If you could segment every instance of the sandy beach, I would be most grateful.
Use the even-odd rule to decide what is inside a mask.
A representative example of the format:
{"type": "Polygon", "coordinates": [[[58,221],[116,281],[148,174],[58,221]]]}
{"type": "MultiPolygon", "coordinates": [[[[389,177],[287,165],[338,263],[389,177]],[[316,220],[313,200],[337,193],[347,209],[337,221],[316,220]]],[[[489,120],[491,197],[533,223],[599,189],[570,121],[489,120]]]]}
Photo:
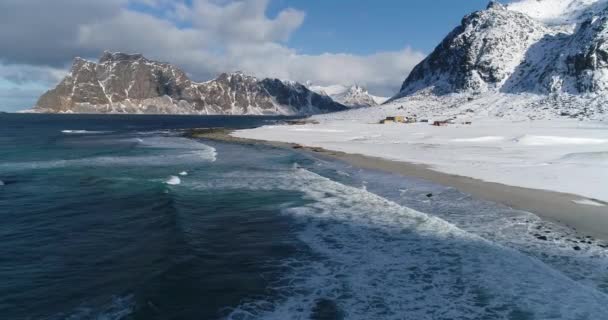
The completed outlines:
{"type": "Polygon", "coordinates": [[[534,213],[542,218],[568,226],[576,230],[580,234],[585,236],[589,235],[601,240],[608,240],[608,205],[604,202],[597,200],[592,201],[600,205],[585,204],[585,199],[578,195],[535,189],[518,187],[435,171],[424,165],[390,160],[374,157],[328,150],[317,147],[303,146],[298,144],[241,138],[232,135],[232,130],[218,129],[192,129],[186,135],[191,137],[227,142],[255,144],[260,143],[282,148],[289,148],[342,161],[361,168],[389,172],[405,176],[418,178],[454,188],[478,198],[506,205],[513,208],[534,213]]]}

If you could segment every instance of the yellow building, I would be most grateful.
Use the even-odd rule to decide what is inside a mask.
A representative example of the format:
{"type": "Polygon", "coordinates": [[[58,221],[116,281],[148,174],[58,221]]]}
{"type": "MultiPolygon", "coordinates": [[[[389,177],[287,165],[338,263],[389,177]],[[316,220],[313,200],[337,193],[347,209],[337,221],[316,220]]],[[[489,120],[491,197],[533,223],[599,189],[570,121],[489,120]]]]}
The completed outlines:
{"type": "Polygon", "coordinates": [[[389,116],[391,117],[386,117],[385,119],[380,121],[381,124],[398,123],[408,123],[408,118],[404,116],[389,116]]]}

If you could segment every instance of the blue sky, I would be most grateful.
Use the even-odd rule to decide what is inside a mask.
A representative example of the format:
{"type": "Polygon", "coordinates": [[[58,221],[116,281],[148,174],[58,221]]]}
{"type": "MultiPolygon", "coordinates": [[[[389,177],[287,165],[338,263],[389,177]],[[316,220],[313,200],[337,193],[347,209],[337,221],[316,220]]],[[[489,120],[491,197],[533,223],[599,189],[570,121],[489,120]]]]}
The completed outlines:
{"type": "Polygon", "coordinates": [[[196,80],[206,80],[222,72],[240,70],[261,77],[276,77],[321,85],[358,83],[368,87],[372,93],[388,96],[394,93],[409,71],[453,29],[467,13],[485,8],[488,0],[386,0],[380,1],[358,0],[307,1],[285,0],[95,0],[85,1],[65,0],[0,1],[0,21],[13,26],[0,31],[0,43],[7,47],[0,51],[0,110],[14,111],[31,107],[41,93],[55,85],[67,71],[73,58],[78,55],[92,60],[97,59],[103,50],[139,52],[151,58],[171,62],[181,67],[196,80]]]}
{"type": "Polygon", "coordinates": [[[315,54],[326,52],[347,52],[359,54],[370,54],[378,51],[397,50],[407,45],[428,53],[433,49],[446,34],[459,24],[464,15],[486,7],[489,0],[384,0],[380,1],[360,0],[305,1],[287,0],[274,0],[269,8],[269,14],[274,15],[279,8],[292,7],[306,11],[306,18],[302,26],[293,35],[288,44],[304,53],[315,54]]]}

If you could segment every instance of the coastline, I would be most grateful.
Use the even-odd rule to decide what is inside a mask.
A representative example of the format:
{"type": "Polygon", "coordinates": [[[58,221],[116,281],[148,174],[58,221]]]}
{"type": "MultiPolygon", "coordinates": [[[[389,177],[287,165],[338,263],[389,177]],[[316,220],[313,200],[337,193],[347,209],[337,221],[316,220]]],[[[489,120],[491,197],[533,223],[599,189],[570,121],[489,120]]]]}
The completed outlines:
{"type": "Polygon", "coordinates": [[[580,234],[608,241],[608,206],[604,202],[592,200],[605,205],[601,206],[588,205],[574,202],[586,199],[584,197],[572,194],[536,189],[526,188],[485,181],[468,177],[439,172],[425,165],[385,159],[357,154],[353,154],[328,150],[317,147],[311,147],[290,143],[250,139],[235,137],[230,134],[235,130],[219,128],[209,129],[192,129],[185,133],[188,137],[226,142],[250,144],[262,144],[276,147],[293,149],[335,159],[363,169],[377,170],[405,176],[418,178],[454,188],[478,198],[502,204],[512,208],[533,213],[544,219],[552,221],[572,228],[580,234]]]}

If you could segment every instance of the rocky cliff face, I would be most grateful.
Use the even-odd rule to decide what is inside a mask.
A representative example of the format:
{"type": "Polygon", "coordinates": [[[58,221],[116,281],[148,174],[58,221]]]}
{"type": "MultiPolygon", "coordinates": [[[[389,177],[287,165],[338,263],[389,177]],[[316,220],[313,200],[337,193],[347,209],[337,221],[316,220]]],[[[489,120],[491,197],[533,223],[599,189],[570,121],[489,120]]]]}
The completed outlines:
{"type": "Polygon", "coordinates": [[[169,64],[149,60],[138,54],[130,54],[105,52],[97,64],[76,57],[70,72],[55,89],[49,91],[40,98],[35,108],[38,112],[85,113],[126,113],[159,114],[195,114],[260,115],[264,114],[295,115],[343,111],[346,107],[325,96],[314,93],[301,84],[273,79],[259,79],[239,73],[223,74],[213,80],[201,83],[194,82],[181,70],[169,64]]]}
{"type": "Polygon", "coordinates": [[[394,99],[420,93],[440,95],[455,93],[475,94],[492,93],[518,94],[525,93],[547,95],[592,95],[608,96],[608,8],[608,2],[601,0],[525,0],[506,7],[493,0],[486,9],[466,16],[459,27],[450,33],[428,58],[416,67],[403,83],[401,91],[394,99]]]}
{"type": "Polygon", "coordinates": [[[459,27],[453,30],[431,54],[413,70],[403,83],[400,93],[390,99],[411,113],[459,116],[489,116],[532,119],[551,119],[555,117],[564,117],[605,121],[608,113],[608,0],[520,0],[504,6],[495,1],[491,2],[486,9],[466,16],[459,27]]]}
{"type": "Polygon", "coordinates": [[[405,96],[423,90],[428,90],[436,94],[444,94],[454,92],[484,92],[500,88],[515,71],[517,67],[524,60],[527,50],[547,33],[546,28],[540,23],[522,13],[508,10],[502,5],[496,2],[491,2],[486,10],[476,12],[465,17],[460,26],[453,30],[431,54],[425,60],[415,67],[403,84],[399,96],[405,96]]]}
{"type": "Polygon", "coordinates": [[[583,22],[574,34],[561,40],[563,45],[559,53],[555,52],[552,59],[545,68],[545,73],[540,79],[549,92],[588,93],[608,93],[608,8],[583,22]]]}

